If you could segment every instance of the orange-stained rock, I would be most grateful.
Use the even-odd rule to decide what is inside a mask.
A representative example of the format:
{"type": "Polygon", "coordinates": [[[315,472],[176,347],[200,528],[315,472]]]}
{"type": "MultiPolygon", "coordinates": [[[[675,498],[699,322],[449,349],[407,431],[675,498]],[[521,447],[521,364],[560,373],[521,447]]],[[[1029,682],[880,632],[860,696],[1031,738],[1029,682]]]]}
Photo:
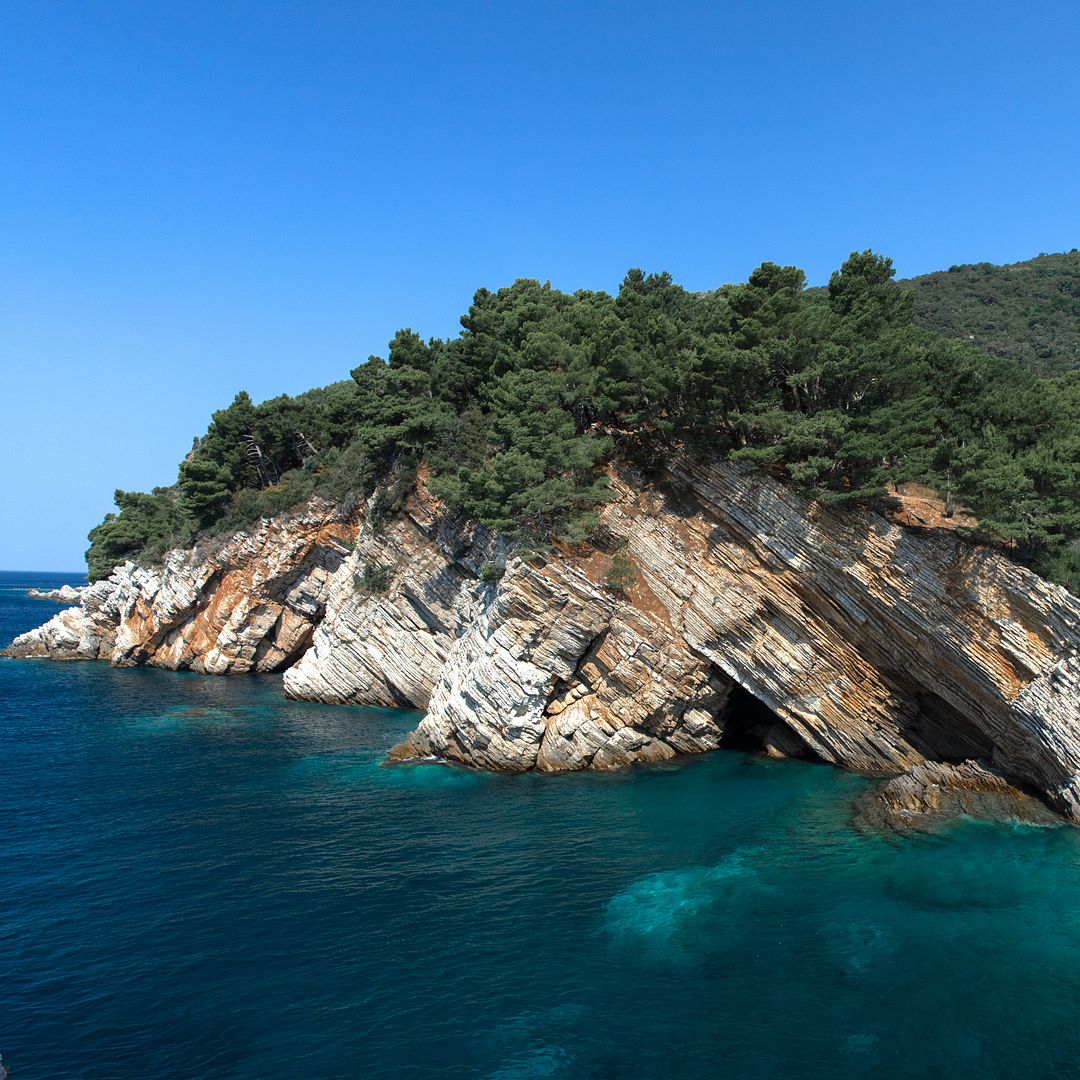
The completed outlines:
{"type": "Polygon", "coordinates": [[[394,756],[435,755],[481,767],[510,770],[604,769],[716,748],[734,720],[728,704],[745,690],[770,710],[759,724],[759,744],[772,755],[800,754],[866,772],[900,773],[929,760],[977,760],[1080,820],[1080,601],[992,551],[924,520],[911,529],[872,511],[830,511],[763,473],[726,462],[705,464],[674,456],[648,484],[629,467],[611,474],[615,499],[604,507],[594,547],[522,562],[488,531],[451,519],[421,483],[400,517],[377,528],[344,524],[325,503],[273,520],[219,545],[172,553],[163,568],[125,567],[85,592],[80,603],[14,643],[12,655],[110,657],[115,664],[148,663],[217,673],[285,668],[285,692],[302,699],[422,708],[427,714],[394,756]],[[604,573],[619,548],[626,552],[634,576],[617,594],[605,585],[604,573]]]}
{"type": "Polygon", "coordinates": [[[218,674],[279,670],[295,660],[309,645],[313,629],[322,616],[328,582],[348,552],[349,525],[339,520],[330,504],[313,503],[301,513],[284,515],[218,542],[204,542],[191,551],[171,551],[162,566],[149,568],[127,563],[83,592],[80,606],[63,610],[41,627],[17,638],[5,653],[15,657],[40,656],[61,659],[109,658],[114,666],[145,665],[218,674]]]}

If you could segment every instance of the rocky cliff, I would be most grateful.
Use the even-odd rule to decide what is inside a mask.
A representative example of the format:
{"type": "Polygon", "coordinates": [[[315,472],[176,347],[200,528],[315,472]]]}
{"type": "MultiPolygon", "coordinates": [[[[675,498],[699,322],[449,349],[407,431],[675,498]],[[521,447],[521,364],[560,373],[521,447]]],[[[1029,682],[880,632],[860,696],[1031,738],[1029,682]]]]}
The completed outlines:
{"type": "Polygon", "coordinates": [[[381,526],[340,520],[329,506],[318,504],[212,547],[173,553],[162,569],[123,567],[8,651],[17,656],[108,657],[116,664],[146,663],[214,672],[284,669],[285,692],[298,699],[421,707],[426,717],[392,757],[437,756],[473,765],[507,770],[601,769],[713,749],[726,740],[750,741],[772,754],[805,756],[868,772],[900,773],[930,761],[969,762],[1033,791],[1068,816],[1080,818],[1080,602],[1056,586],[942,529],[907,529],[873,512],[828,511],[771,478],[729,463],[701,464],[675,457],[647,481],[627,468],[611,476],[616,499],[605,507],[594,546],[526,561],[508,557],[498,537],[451,520],[421,484],[399,517],[381,526]],[[616,552],[631,571],[615,592],[604,580],[616,552]]]}
{"type": "Polygon", "coordinates": [[[116,666],[145,665],[218,674],[278,670],[294,661],[309,646],[313,630],[322,617],[330,580],[347,555],[355,528],[340,520],[330,504],[311,503],[302,513],[285,515],[218,542],[205,542],[190,551],[172,551],[162,566],[148,568],[126,563],[109,577],[82,590],[79,606],[62,610],[40,628],[18,637],[5,652],[6,656],[63,659],[108,659],[116,666]]]}

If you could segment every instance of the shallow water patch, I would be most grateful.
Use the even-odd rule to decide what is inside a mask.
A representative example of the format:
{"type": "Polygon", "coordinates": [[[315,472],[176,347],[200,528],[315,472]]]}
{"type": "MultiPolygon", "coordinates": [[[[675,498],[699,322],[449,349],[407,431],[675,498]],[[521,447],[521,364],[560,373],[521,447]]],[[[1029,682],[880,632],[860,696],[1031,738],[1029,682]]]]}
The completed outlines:
{"type": "Polygon", "coordinates": [[[553,1077],[580,1075],[577,1065],[577,1056],[573,1048],[573,1031],[585,1018],[585,1008],[568,1003],[549,1008],[524,1012],[495,1027],[484,1039],[485,1047],[500,1063],[485,1074],[488,1080],[540,1080],[553,1077]]]}
{"type": "Polygon", "coordinates": [[[740,850],[727,856],[715,865],[693,866],[651,873],[632,882],[608,902],[604,915],[604,929],[614,944],[641,949],[651,959],[677,962],[692,959],[694,952],[695,938],[703,934],[708,936],[711,950],[715,948],[723,933],[724,919],[755,901],[764,888],[756,863],[758,850],[740,850]]]}

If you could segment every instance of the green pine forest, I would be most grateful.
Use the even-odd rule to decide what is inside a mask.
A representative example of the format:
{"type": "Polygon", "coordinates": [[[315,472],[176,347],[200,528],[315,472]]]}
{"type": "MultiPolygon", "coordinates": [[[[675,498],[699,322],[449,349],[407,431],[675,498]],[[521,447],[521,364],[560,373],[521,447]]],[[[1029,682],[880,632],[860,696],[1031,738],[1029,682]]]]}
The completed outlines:
{"type": "Polygon", "coordinates": [[[908,283],[914,290],[916,319],[919,323],[948,337],[960,337],[997,356],[1008,357],[1042,375],[1062,374],[1080,367],[1080,253],[1075,249],[1067,253],[1042,255],[1028,261],[1002,266],[984,263],[951,267],[943,271],[911,279],[908,283]]]}
{"type": "Polygon", "coordinates": [[[602,466],[615,454],[647,466],[670,448],[755,463],[832,505],[880,503],[890,482],[928,483],[952,507],[972,512],[980,522],[971,539],[998,546],[1012,558],[1080,593],[1080,257],[1074,252],[1012,267],[963,267],[898,284],[890,260],[868,251],[852,254],[823,289],[808,290],[802,270],[765,262],[744,282],[705,293],[688,292],[663,273],[628,272],[616,295],[582,290],[568,295],[531,279],[476,293],[457,338],[425,341],[409,329],[397,331],[386,358],[373,357],[330,386],[255,404],[245,392],[216,414],[181,465],[175,484],[145,493],[116,491],[117,509],[89,534],[88,575],[98,580],[124,559],[151,562],[199,537],[232,531],[321,495],[349,510],[377,490],[371,514],[382,519],[398,510],[422,463],[432,488],[454,512],[500,530],[525,551],[560,542],[586,543],[608,492],[602,466]]]}

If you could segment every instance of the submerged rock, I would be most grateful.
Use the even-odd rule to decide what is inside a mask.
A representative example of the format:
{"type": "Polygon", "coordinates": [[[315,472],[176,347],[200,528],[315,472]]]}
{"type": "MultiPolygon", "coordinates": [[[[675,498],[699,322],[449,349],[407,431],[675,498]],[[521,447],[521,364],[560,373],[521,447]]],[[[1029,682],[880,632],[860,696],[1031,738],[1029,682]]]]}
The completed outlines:
{"type": "Polygon", "coordinates": [[[87,590],[80,604],[15,642],[8,655],[90,656],[215,672],[283,669],[286,694],[306,700],[420,707],[427,714],[392,757],[431,756],[502,771],[604,769],[714,749],[726,740],[747,739],[774,756],[812,757],[860,771],[894,775],[933,760],[980,760],[1069,816],[1080,819],[1080,601],[989,549],[972,545],[947,530],[908,529],[874,512],[826,510],[768,475],[728,462],[698,463],[675,455],[647,482],[629,467],[612,471],[613,501],[604,507],[594,545],[525,561],[508,556],[498,536],[448,516],[421,482],[400,516],[376,529],[369,520],[345,521],[324,503],[262,524],[219,545],[174,553],[156,570],[126,566],[87,590]],[[618,592],[604,581],[617,551],[623,564],[618,592]]]}

